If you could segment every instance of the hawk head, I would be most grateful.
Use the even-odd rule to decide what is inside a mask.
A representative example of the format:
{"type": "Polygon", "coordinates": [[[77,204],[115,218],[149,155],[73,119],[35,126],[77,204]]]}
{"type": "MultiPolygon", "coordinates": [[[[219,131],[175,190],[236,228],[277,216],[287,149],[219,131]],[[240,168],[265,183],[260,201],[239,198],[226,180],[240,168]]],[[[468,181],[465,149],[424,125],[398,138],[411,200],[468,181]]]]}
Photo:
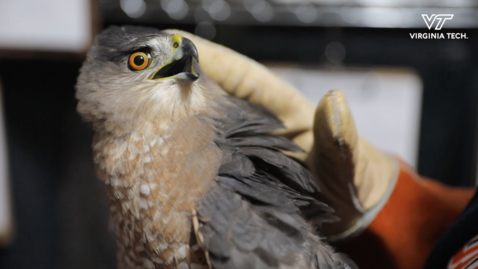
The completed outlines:
{"type": "Polygon", "coordinates": [[[172,121],[199,113],[207,108],[207,92],[201,85],[198,62],[198,53],[196,48],[190,40],[176,34],[170,35],[153,28],[127,26],[121,27],[113,26],[99,34],[87,57],[81,69],[76,87],[77,91],[76,96],[79,100],[78,110],[85,120],[92,122],[94,126],[104,126],[108,128],[130,129],[137,123],[143,124],[147,121],[168,120],[172,121]]]}

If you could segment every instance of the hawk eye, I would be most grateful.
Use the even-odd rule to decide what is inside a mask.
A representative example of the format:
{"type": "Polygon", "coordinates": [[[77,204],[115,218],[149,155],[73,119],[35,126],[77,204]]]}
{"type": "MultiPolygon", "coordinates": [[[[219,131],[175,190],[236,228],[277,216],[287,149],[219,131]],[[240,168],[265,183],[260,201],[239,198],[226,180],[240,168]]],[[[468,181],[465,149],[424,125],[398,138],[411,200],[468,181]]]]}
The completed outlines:
{"type": "Polygon", "coordinates": [[[129,58],[128,63],[130,69],[136,71],[142,70],[149,66],[151,62],[151,56],[149,53],[141,52],[136,52],[132,54],[131,54],[129,58]]]}

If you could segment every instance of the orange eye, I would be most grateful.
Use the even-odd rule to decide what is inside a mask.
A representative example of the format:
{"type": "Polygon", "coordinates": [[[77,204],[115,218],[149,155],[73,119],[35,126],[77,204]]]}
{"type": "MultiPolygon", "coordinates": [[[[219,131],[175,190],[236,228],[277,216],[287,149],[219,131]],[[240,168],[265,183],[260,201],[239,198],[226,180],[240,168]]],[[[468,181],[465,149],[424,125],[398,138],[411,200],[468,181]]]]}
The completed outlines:
{"type": "Polygon", "coordinates": [[[128,61],[130,69],[138,71],[141,70],[145,69],[150,64],[151,60],[151,56],[149,53],[141,52],[136,52],[132,54],[131,54],[128,61]]]}

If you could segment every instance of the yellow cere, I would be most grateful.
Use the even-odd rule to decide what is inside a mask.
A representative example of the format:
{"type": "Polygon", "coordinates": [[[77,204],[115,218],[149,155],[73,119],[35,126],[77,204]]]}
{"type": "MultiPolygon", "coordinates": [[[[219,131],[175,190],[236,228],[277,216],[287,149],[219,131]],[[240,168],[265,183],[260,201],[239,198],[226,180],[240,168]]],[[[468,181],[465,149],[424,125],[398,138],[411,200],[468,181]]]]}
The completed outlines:
{"type": "Polygon", "coordinates": [[[177,49],[179,46],[180,45],[182,36],[177,34],[174,34],[172,37],[172,44],[173,48],[177,49]]]}

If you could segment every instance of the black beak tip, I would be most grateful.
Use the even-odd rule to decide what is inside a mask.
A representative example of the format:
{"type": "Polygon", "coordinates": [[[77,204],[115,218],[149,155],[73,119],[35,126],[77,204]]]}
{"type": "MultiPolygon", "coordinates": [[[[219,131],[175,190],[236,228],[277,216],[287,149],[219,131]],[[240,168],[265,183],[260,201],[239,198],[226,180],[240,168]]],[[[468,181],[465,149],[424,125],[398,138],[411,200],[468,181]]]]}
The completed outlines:
{"type": "Polygon", "coordinates": [[[196,60],[199,64],[199,61],[198,52],[196,47],[190,39],[183,37],[182,40],[182,45],[183,53],[186,55],[190,56],[196,60]]]}
{"type": "Polygon", "coordinates": [[[186,73],[187,76],[190,81],[192,82],[196,81],[199,77],[199,74],[195,73],[186,73]]]}

